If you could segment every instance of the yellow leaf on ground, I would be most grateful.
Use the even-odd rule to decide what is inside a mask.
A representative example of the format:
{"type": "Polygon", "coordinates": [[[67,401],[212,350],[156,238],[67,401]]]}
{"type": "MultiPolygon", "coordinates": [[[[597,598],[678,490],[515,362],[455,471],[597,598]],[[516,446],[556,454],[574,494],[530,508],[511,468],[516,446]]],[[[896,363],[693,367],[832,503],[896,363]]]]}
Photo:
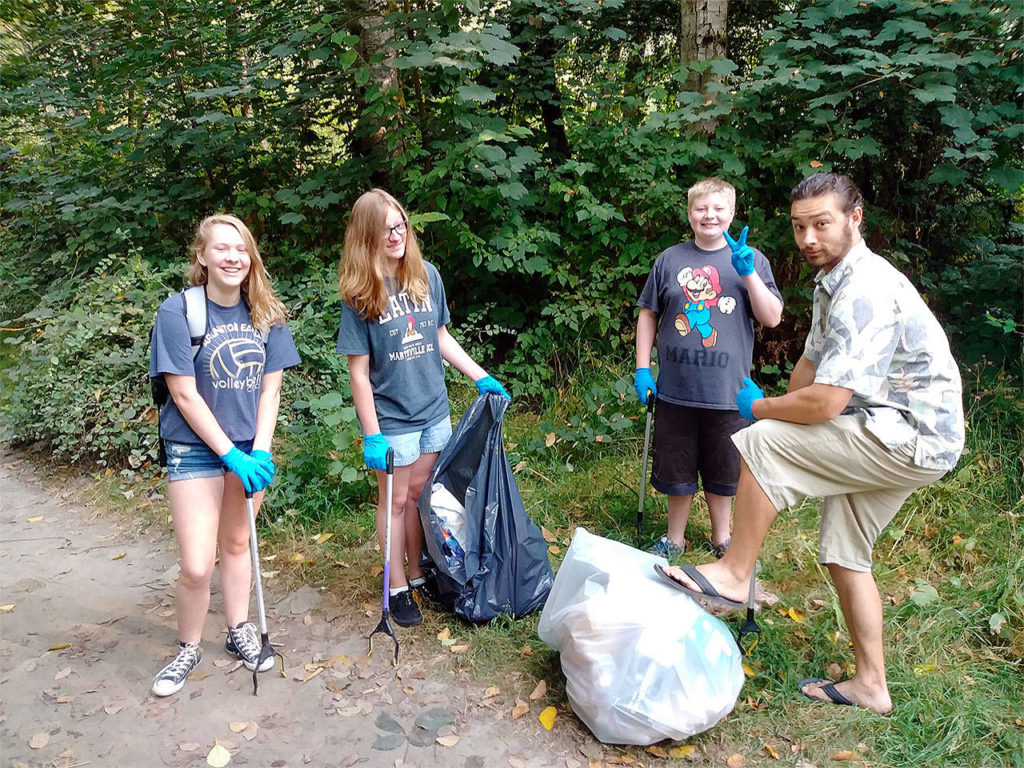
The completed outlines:
{"type": "Polygon", "coordinates": [[[809,163],[810,167],[815,168],[819,168],[823,166],[823,164],[819,161],[810,161],[809,163]]]}
{"type": "Polygon", "coordinates": [[[746,760],[744,756],[738,753],[734,753],[727,759],[726,763],[729,768],[743,768],[746,764],[746,760]]]}
{"type": "Polygon", "coordinates": [[[122,552],[112,557],[111,560],[118,560],[123,558],[126,556],[126,552],[122,552]]]}
{"type": "Polygon", "coordinates": [[[44,519],[44,516],[40,515],[41,516],[37,516],[30,518],[26,520],[31,523],[40,522],[44,519]]]}
{"type": "Polygon", "coordinates": [[[551,543],[558,541],[556,535],[544,526],[542,524],[541,529],[542,536],[546,542],[551,543]]]}
{"type": "Polygon", "coordinates": [[[550,448],[556,441],[556,437],[555,433],[551,432],[546,435],[545,439],[545,443],[546,447],[550,448]]]}
{"type": "Polygon", "coordinates": [[[793,621],[798,622],[802,622],[805,620],[806,616],[804,612],[794,607],[788,608],[787,614],[793,621]]]}
{"type": "Polygon", "coordinates": [[[231,760],[231,755],[229,751],[217,741],[214,746],[207,755],[207,764],[213,768],[223,768],[229,764],[231,760]]]}
{"type": "Polygon", "coordinates": [[[751,678],[755,676],[754,670],[746,663],[742,663],[742,667],[745,677],[751,678]]]}
{"type": "Polygon", "coordinates": [[[851,750],[839,750],[831,755],[831,760],[836,761],[845,761],[864,762],[865,758],[861,755],[851,750]]]}
{"type": "Polygon", "coordinates": [[[15,606],[15,604],[8,604],[10,605],[6,605],[0,606],[0,612],[9,612],[13,610],[15,606]]]}
{"type": "Polygon", "coordinates": [[[460,740],[460,736],[453,734],[443,736],[438,736],[435,741],[442,746],[447,747],[455,746],[460,740]]]}
{"type": "Polygon", "coordinates": [[[319,535],[316,540],[317,544],[322,544],[332,538],[334,534],[333,532],[326,532],[319,535]]]}
{"type": "Polygon", "coordinates": [[[305,560],[305,556],[301,553],[293,553],[289,559],[293,562],[302,562],[305,560]]]}
{"type": "Polygon", "coordinates": [[[680,746],[671,748],[668,752],[669,756],[673,758],[684,758],[695,752],[696,748],[694,745],[682,745],[680,746]]]}
{"type": "Polygon", "coordinates": [[[648,752],[653,755],[660,758],[664,758],[668,757],[668,752],[663,748],[656,745],[647,748],[648,752]]]}
{"type": "Polygon", "coordinates": [[[539,720],[546,730],[552,730],[556,715],[556,710],[553,706],[549,706],[542,711],[539,716],[539,720]]]}
{"type": "Polygon", "coordinates": [[[535,701],[546,695],[547,689],[546,680],[541,680],[530,695],[529,698],[535,701]]]}
{"type": "Polygon", "coordinates": [[[446,627],[439,631],[436,636],[438,640],[442,640],[449,639],[451,635],[450,628],[446,627]]]}
{"type": "Polygon", "coordinates": [[[777,750],[774,746],[769,743],[765,743],[763,746],[763,750],[770,756],[777,761],[779,758],[779,754],[777,750]]]}

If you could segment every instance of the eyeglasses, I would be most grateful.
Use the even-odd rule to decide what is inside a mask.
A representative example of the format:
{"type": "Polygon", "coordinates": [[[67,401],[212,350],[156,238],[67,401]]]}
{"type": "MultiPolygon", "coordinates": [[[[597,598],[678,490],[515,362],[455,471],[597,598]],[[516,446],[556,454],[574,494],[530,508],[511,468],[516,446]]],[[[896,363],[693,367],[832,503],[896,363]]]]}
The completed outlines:
{"type": "Polygon", "coordinates": [[[387,240],[391,239],[392,235],[396,235],[400,237],[404,236],[408,230],[408,220],[403,220],[403,221],[390,227],[387,227],[383,238],[387,240]]]}

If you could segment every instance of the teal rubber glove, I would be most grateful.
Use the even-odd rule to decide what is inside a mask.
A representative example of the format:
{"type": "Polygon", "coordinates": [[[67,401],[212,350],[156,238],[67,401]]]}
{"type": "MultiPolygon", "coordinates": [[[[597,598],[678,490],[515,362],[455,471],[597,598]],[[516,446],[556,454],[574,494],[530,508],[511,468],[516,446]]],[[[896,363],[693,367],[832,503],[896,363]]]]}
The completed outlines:
{"type": "Polygon", "coordinates": [[[752,249],[746,244],[749,229],[746,225],[741,232],[739,238],[734,240],[726,230],[722,232],[732,252],[732,264],[738,274],[742,277],[752,274],[754,270],[754,254],[752,249]]]}
{"type": "Polygon", "coordinates": [[[387,470],[387,453],[390,447],[381,432],[364,437],[363,457],[366,464],[370,469],[385,471],[387,470]]]}
{"type": "Polygon", "coordinates": [[[475,382],[478,391],[481,395],[489,393],[497,394],[510,400],[510,396],[502,385],[489,374],[475,382]]]}
{"type": "Polygon", "coordinates": [[[748,420],[757,421],[756,417],[752,413],[752,406],[754,402],[764,398],[764,393],[762,389],[749,378],[743,378],[743,387],[738,392],[736,398],[737,407],[741,416],[748,420]]]}
{"type": "Polygon", "coordinates": [[[226,468],[238,476],[247,492],[256,493],[266,488],[272,479],[273,473],[265,466],[236,447],[232,447],[229,452],[219,457],[226,468]]]}
{"type": "Polygon", "coordinates": [[[272,460],[271,453],[267,451],[259,450],[252,450],[249,455],[267,469],[270,475],[270,479],[265,487],[270,485],[276,473],[276,466],[272,460]]]}
{"type": "Polygon", "coordinates": [[[637,368],[635,373],[634,382],[634,387],[638,398],[641,403],[647,405],[649,391],[656,399],[657,395],[656,383],[649,368],[637,368]]]}

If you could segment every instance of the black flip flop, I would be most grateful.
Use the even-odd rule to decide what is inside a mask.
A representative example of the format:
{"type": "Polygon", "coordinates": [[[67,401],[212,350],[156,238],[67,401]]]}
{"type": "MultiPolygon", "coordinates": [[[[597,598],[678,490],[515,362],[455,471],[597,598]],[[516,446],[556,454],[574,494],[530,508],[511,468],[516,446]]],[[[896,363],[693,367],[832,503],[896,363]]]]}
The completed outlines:
{"type": "Polygon", "coordinates": [[[855,706],[854,702],[850,700],[837,690],[834,683],[821,678],[812,677],[801,680],[797,685],[797,690],[806,698],[812,701],[836,704],[846,706],[855,706]],[[829,698],[823,699],[812,696],[804,691],[805,686],[817,683],[825,683],[819,689],[829,698]]]}
{"type": "Polygon", "coordinates": [[[706,600],[733,610],[741,610],[747,607],[745,603],[731,600],[720,595],[705,577],[697,570],[696,566],[688,564],[679,566],[683,571],[702,591],[693,590],[685,586],[668,574],[661,564],[655,562],[654,570],[662,579],[675,588],[698,600],[706,600]]]}

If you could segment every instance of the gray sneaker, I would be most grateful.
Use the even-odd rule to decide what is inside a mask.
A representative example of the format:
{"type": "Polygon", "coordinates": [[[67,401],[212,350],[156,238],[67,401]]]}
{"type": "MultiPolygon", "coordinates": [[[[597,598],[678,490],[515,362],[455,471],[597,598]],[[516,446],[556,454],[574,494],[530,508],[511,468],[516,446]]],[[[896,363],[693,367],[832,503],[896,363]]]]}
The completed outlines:
{"type": "MultiPolygon", "coordinates": [[[[243,622],[234,627],[228,627],[225,645],[225,650],[232,655],[242,660],[247,669],[254,670],[261,652],[261,644],[258,631],[255,625],[250,622],[243,622]]],[[[263,660],[258,671],[263,672],[272,668],[274,664],[274,655],[263,660]]]]}
{"type": "Polygon", "coordinates": [[[198,642],[179,643],[177,656],[159,672],[153,682],[151,690],[154,695],[163,697],[171,695],[179,691],[183,686],[185,679],[200,662],[202,658],[202,651],[198,642]]]}

